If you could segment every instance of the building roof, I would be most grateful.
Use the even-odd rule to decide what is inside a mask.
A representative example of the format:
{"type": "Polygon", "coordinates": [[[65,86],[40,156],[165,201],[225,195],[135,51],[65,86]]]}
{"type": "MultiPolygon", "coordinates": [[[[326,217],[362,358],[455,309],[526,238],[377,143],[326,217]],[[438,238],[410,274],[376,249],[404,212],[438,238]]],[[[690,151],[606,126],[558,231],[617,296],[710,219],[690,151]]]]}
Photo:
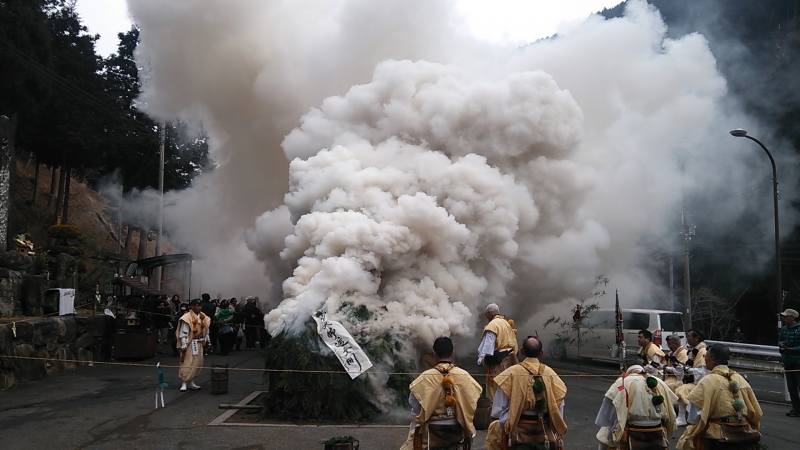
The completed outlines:
{"type": "Polygon", "coordinates": [[[173,254],[141,259],[130,263],[126,270],[126,277],[139,276],[151,276],[154,269],[163,266],[193,260],[192,254],[187,253],[181,254],[173,254]]]}
{"type": "Polygon", "coordinates": [[[119,284],[127,286],[136,291],[149,295],[162,296],[166,296],[167,294],[142,283],[138,278],[118,277],[111,282],[114,284],[119,284]]]}

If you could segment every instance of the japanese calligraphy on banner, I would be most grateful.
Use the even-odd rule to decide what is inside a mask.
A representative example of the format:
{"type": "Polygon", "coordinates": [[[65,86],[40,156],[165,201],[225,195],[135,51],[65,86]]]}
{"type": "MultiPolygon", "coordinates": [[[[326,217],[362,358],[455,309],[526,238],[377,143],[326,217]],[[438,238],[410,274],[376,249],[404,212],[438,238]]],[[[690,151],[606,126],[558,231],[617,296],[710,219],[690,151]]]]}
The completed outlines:
{"type": "Polygon", "coordinates": [[[317,332],[328,347],[333,351],[348,374],[353,380],[373,366],[368,357],[341,323],[327,320],[326,315],[323,313],[320,317],[314,316],[317,326],[317,332]]]}

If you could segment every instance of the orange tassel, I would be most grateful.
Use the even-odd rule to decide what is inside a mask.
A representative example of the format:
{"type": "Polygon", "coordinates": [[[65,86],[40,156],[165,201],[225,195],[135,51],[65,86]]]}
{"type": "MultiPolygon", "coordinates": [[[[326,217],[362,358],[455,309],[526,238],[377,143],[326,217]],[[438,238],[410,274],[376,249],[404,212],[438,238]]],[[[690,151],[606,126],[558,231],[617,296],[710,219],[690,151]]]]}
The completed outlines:
{"type": "Polygon", "coordinates": [[[442,386],[446,389],[451,389],[454,385],[454,381],[452,377],[448,375],[444,376],[442,382],[442,386]]]}
{"type": "Polygon", "coordinates": [[[447,395],[445,398],[445,404],[447,407],[451,407],[456,404],[456,399],[455,397],[451,395],[447,395]]]}
{"type": "Polygon", "coordinates": [[[508,322],[511,327],[513,327],[515,322],[514,321],[513,319],[508,319],[508,322]]]}

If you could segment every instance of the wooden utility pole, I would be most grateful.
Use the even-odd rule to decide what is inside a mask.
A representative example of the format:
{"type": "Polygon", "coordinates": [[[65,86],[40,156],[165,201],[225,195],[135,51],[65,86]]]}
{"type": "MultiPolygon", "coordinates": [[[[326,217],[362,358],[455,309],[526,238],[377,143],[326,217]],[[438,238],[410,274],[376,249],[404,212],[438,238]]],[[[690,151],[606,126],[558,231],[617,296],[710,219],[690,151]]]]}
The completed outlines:
{"type": "MultiPolygon", "coordinates": [[[[159,200],[159,218],[158,229],[156,239],[156,247],[155,256],[161,256],[162,252],[163,217],[164,189],[164,176],[165,154],[165,123],[162,121],[160,128],[160,141],[159,154],[160,156],[158,186],[160,195],[159,200]]],[[[156,290],[161,290],[161,285],[162,267],[157,267],[153,274],[156,278],[155,287],[156,290]]]]}
{"type": "Polygon", "coordinates": [[[695,234],[696,226],[688,224],[688,218],[685,209],[682,213],[682,229],[681,234],[683,237],[683,255],[684,277],[684,301],[686,328],[687,330],[692,328],[692,313],[690,284],[689,243],[695,234]]]}

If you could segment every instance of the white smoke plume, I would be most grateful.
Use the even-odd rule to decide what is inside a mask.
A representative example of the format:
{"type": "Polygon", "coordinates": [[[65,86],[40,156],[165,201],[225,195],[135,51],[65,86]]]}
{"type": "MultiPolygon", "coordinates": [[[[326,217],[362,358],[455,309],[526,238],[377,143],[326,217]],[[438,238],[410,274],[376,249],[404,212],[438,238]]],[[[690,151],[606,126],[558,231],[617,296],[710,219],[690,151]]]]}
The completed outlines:
{"type": "MultiPolygon", "coordinates": [[[[764,129],[727,98],[726,84],[702,35],[692,34],[672,40],[658,12],[643,1],[631,1],[624,18],[605,20],[597,16],[564,29],[557,36],[516,50],[478,42],[464,34],[451,1],[187,1],[130,0],[130,9],[142,32],[138,58],[148,69],[142,102],[153,117],[202,120],[218,169],[176,196],[168,213],[173,234],[217,267],[201,275],[208,283],[264,293],[283,279],[281,304],[266,317],[270,331],[299,329],[313,311],[324,309],[365,340],[388,333],[426,347],[436,335],[474,335],[482,305],[492,301],[522,319],[548,304],[587,296],[599,275],[607,275],[628,301],[656,302],[663,290],[642,266],[641,236],[656,236],[671,245],[683,193],[718,196],[750,182],[758,153],[738,150],[726,131],[737,126],[764,129]],[[351,310],[361,304],[371,312],[370,320],[353,320],[351,310]]],[[[720,234],[734,230],[736,217],[756,206],[745,201],[717,213],[720,234]]]]}

